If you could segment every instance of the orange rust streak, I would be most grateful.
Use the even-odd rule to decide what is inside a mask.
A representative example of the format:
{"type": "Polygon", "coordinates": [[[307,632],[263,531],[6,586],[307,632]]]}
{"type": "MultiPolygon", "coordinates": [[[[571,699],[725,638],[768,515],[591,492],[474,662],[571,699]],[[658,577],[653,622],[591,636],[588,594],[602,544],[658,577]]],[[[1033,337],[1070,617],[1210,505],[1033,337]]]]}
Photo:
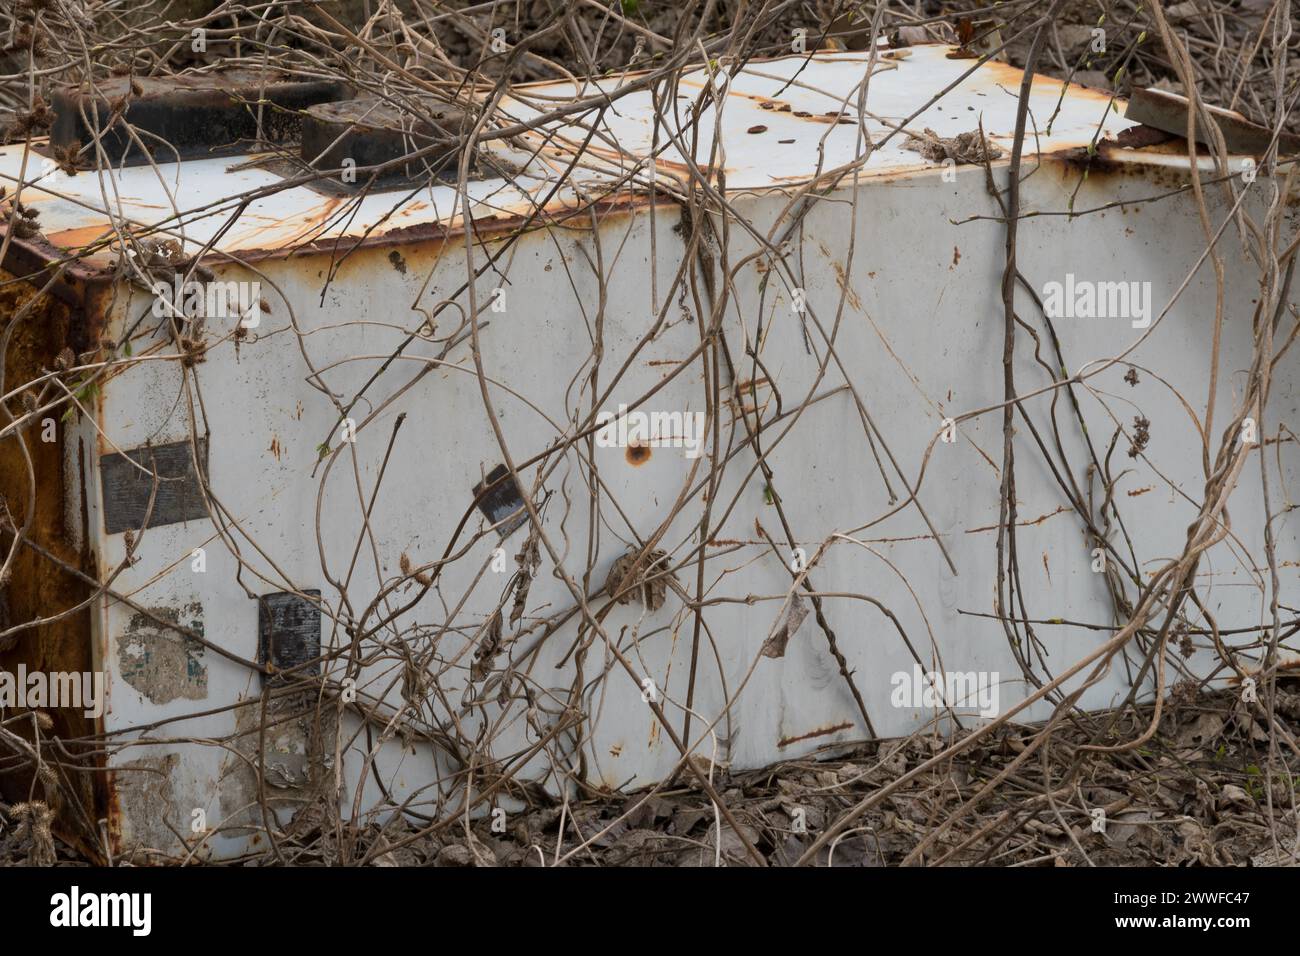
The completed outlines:
{"type": "MultiPolygon", "coordinates": [[[[395,246],[425,244],[441,245],[464,236],[464,224],[459,218],[453,223],[431,222],[417,223],[366,236],[326,236],[296,245],[282,244],[274,248],[241,248],[243,237],[233,245],[248,262],[314,255],[335,255],[340,247],[351,250],[354,244],[361,249],[381,247],[387,250],[395,246]]],[[[644,193],[627,193],[601,200],[581,209],[593,208],[603,217],[630,213],[656,206],[669,206],[644,193]]],[[[475,219],[474,235],[478,240],[485,240],[510,235],[528,219],[525,214],[512,214],[491,219],[475,219]]],[[[562,202],[553,202],[537,215],[533,224],[534,229],[560,224],[578,210],[562,202]]]]}
{"type": "Polygon", "coordinates": [[[89,225],[47,234],[46,238],[51,244],[66,250],[73,250],[82,248],[113,235],[113,230],[111,224],[105,220],[101,222],[89,225]]]}
{"type": "MultiPolygon", "coordinates": [[[[1027,527],[1041,524],[1048,519],[1071,509],[1066,506],[1061,506],[1049,513],[1043,515],[1035,519],[1017,522],[1017,527],[1027,527]]],[[[965,533],[969,534],[980,533],[996,530],[1001,526],[995,525],[969,529],[965,533]]]]}
{"type": "Polygon", "coordinates": [[[778,743],[778,748],[781,749],[798,742],[835,733],[842,730],[851,729],[854,724],[850,721],[846,721],[841,723],[824,728],[815,730],[805,734],[797,736],[782,738],[778,743]]]}
{"type": "MultiPolygon", "coordinates": [[[[993,84],[1007,86],[1013,89],[1018,89],[1023,79],[1023,71],[1016,67],[994,60],[985,63],[982,69],[981,79],[989,78],[982,71],[991,72],[993,84]]],[[[1098,90],[1071,83],[1068,95],[1073,98],[1091,99],[1099,104],[1109,104],[1112,98],[1112,93],[1098,90]]],[[[1032,82],[1032,93],[1059,95],[1062,81],[1036,73],[1032,82]]],[[[1117,97],[1115,101],[1122,114],[1127,105],[1127,100],[1117,97]]]]}

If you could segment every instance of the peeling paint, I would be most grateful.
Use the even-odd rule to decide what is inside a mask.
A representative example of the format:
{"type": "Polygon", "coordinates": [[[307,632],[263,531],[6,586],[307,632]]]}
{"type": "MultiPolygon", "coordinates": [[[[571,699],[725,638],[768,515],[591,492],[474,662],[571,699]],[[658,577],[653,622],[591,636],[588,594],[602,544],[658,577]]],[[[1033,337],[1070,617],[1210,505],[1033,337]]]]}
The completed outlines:
{"type": "Polygon", "coordinates": [[[182,826],[174,800],[174,781],[180,758],[178,753],[173,752],[158,756],[141,757],[113,770],[115,803],[120,809],[120,815],[115,822],[118,847],[149,848],[165,852],[177,850],[178,839],[172,828],[184,833],[189,826],[182,826]]]}
{"type": "MultiPolygon", "coordinates": [[[[317,697],[300,692],[268,698],[265,708],[265,755],[260,768],[265,784],[265,800],[268,810],[290,813],[302,807],[332,778],[333,761],[321,742],[334,737],[334,713],[316,710],[317,697]]],[[[223,761],[219,781],[219,797],[223,828],[262,828],[258,754],[262,738],[263,708],[261,699],[255,697],[241,702],[235,710],[236,727],[235,752],[223,761]]]]}
{"type": "Polygon", "coordinates": [[[203,645],[189,636],[163,626],[157,619],[187,627],[199,634],[203,634],[202,607],[195,601],[181,609],[162,607],[149,609],[153,617],[141,612],[133,616],[125,634],[117,641],[117,656],[120,673],[126,682],[155,704],[165,704],[177,699],[202,700],[208,697],[208,677],[203,645]]]}

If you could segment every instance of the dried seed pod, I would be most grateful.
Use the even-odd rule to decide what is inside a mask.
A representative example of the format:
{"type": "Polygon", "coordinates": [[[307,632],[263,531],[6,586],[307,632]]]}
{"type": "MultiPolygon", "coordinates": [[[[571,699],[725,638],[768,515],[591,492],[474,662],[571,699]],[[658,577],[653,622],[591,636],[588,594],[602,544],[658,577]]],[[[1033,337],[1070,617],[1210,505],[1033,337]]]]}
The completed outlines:
{"type": "Polygon", "coordinates": [[[675,581],[676,577],[670,570],[670,564],[668,554],[661,550],[652,551],[640,562],[636,562],[637,550],[632,550],[615,561],[606,580],[605,589],[608,596],[622,605],[634,598],[652,611],[658,610],[665,602],[669,578],[675,581]]]}

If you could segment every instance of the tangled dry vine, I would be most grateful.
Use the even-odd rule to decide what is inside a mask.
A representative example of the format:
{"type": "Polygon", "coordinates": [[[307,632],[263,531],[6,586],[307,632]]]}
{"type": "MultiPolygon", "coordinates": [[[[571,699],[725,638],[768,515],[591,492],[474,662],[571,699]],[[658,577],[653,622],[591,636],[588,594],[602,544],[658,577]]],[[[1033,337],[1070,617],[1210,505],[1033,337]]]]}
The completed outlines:
{"type": "Polygon", "coordinates": [[[79,854],[107,862],[202,862],[227,837],[243,841],[217,857],[261,863],[916,865],[1284,862],[1299,850],[1300,694],[1295,659],[1297,541],[1289,530],[1297,255],[1300,32],[1291,0],[1008,0],[999,4],[820,0],[173,1],[17,0],[0,9],[0,115],[15,167],[2,165],[0,440],[0,664],[108,672],[113,696],[158,706],[151,719],[115,723],[38,706],[0,709],[0,852],[42,864],[79,854]],[[1074,330],[1044,300],[1043,259],[1119,264],[1132,243],[1175,248],[1151,313],[1112,339],[1074,330]],[[184,144],[125,121],[161,90],[238,71],[256,78],[254,136],[179,189],[184,144]],[[397,151],[359,160],[327,135],[313,157],[282,136],[270,84],[345,84],[362,122],[396,116],[397,151]],[[947,699],[909,723],[882,714],[897,667],[944,673],[945,658],[994,661],[993,638],[1017,668],[1015,701],[978,720],[947,699]],[[1156,131],[1144,159],[1165,172],[1122,182],[1109,129],[1132,92],[1150,88],[1186,97],[1185,129],[1156,131]],[[231,324],[183,307],[181,289],[235,276],[261,290],[231,324]],[[146,491],[130,521],[85,504],[116,468],[146,491]],[[1211,107],[1246,113],[1267,135],[1246,168],[1211,107]],[[319,644],[282,660],[271,648],[306,606],[324,622],[319,644]],[[945,300],[970,326],[929,329],[930,352],[900,346],[898,329],[926,324],[945,300]],[[245,604],[187,601],[192,574],[220,577],[245,604]],[[965,111],[957,136],[934,131],[931,117],[990,75],[965,111]],[[946,341],[996,356],[956,381],[946,341]],[[884,158],[928,172],[939,193],[891,172],[867,188],[884,158]],[[902,91],[922,67],[943,80],[909,101],[902,91]],[[59,103],[86,136],[51,136],[59,103]],[[1068,150],[1044,145],[1088,108],[1068,150]],[[798,150],[804,172],[780,182],[784,150],[798,150]],[[246,606],[268,626],[230,638],[246,606]],[[253,405],[280,423],[268,450],[253,405]],[[824,111],[792,110],[785,95],[821,99],[824,111]],[[782,140],[790,116],[816,131],[782,140]],[[763,191],[745,176],[773,165],[763,191]]]}

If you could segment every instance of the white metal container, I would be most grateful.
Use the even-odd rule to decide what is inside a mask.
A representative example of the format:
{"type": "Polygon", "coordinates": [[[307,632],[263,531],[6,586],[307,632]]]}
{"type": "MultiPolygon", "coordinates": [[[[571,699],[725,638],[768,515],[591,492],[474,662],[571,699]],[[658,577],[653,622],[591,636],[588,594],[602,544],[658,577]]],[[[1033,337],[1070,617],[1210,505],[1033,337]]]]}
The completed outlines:
{"type": "MultiPolygon", "coordinates": [[[[964,727],[1006,711],[1030,692],[994,611],[1001,472],[1004,229],[981,166],[933,164],[894,137],[845,178],[832,177],[895,123],[952,137],[981,126],[1005,152],[992,169],[1004,186],[1021,74],[1003,64],[949,58],[946,47],[915,47],[870,78],[864,129],[855,121],[866,53],[754,62],[726,85],[725,109],[705,112],[697,159],[740,216],[693,258],[675,190],[688,181],[686,158],[670,144],[651,167],[639,163],[687,121],[688,99],[656,116],[647,90],[611,102],[580,170],[551,194],[573,151],[553,146],[530,159],[539,132],[489,148],[524,174],[468,182],[472,240],[454,184],[350,199],[302,187],[270,192],[239,210],[223,198],[279,183],[282,175],[239,156],[42,178],[23,195],[39,211],[43,237],[22,247],[37,258],[82,251],[80,280],[63,283],[87,348],[101,336],[119,346],[110,374],[87,400],[94,414],[58,424],[63,475],[39,494],[62,500],[69,547],[116,597],[97,597],[83,627],[95,668],[107,672],[106,812],[115,850],[227,856],[265,847],[264,808],[285,822],[321,788],[342,810],[447,817],[464,794],[464,760],[514,760],[509,771],[555,790],[558,764],[582,761],[591,786],[632,789],[659,781],[681,758],[646,699],[654,698],[680,735],[691,672],[701,521],[709,471],[727,459],[712,501],[690,738],[701,757],[749,768],[863,737],[908,735],[938,715],[914,694],[924,669],[967,675],[997,696],[955,708],[964,727]],[[209,319],[201,361],[183,362],[149,292],[113,277],[107,202],[115,217],[204,251],[218,281],[261,284],[257,326],[236,334],[237,319],[209,319]],[[772,487],[757,466],[733,395],[701,447],[561,445],[598,412],[697,413],[707,409],[701,330],[725,290],[720,322],[735,369],[709,367],[764,417],[772,487]],[[495,423],[562,563],[633,670],[629,674],[588,627],[545,546],[519,623],[503,622],[501,653],[470,674],[531,525],[507,519],[504,540],[474,504],[476,486],[505,461],[495,423]],[[264,737],[259,628],[269,628],[288,661],[310,658],[315,627],[326,662],[305,717],[272,699],[264,737]],[[678,576],[660,607],[611,603],[603,591],[612,564],[656,535],[678,576]],[[869,729],[813,613],[801,621],[780,658],[760,652],[783,616],[802,557],[871,721],[869,729]],[[140,470],[117,454],[172,467],[163,522],[139,531],[140,470]],[[773,262],[755,237],[780,240],[800,185],[831,182],[773,262]],[[485,411],[468,327],[445,342],[471,308],[466,269],[476,267],[479,352],[494,422],[485,411]],[[413,667],[366,636],[355,644],[360,672],[348,670],[356,626],[407,647],[413,667]],[[473,737],[486,725],[492,742],[477,754],[447,755],[447,736],[473,737]],[[598,324],[602,358],[597,408],[587,387],[598,324]],[[428,592],[401,565],[423,574],[452,553],[428,592]],[[429,661],[443,692],[408,683],[429,661]],[[694,266],[696,283],[666,299],[677,272],[694,266]],[[984,407],[996,410],[961,422],[944,442],[944,421],[984,407]],[[778,495],[801,554],[788,544],[772,497],[778,495]],[[582,711],[581,734],[548,732],[582,711]],[[411,335],[436,312],[436,341],[411,335]],[[505,242],[548,195],[530,229],[505,242]],[[207,492],[191,474],[206,454],[207,492]],[[351,672],[358,702],[340,703],[351,672]],[[602,487],[593,528],[593,473],[602,487]]],[[[1215,279],[1206,265],[1160,317],[1206,247],[1187,182],[1186,148],[1121,148],[1114,137],[1130,126],[1106,94],[1036,78],[1026,148],[1018,268],[1041,296],[1051,283],[1143,283],[1150,314],[1055,319],[1067,373],[1125,354],[1074,391],[1099,454],[1120,424],[1113,495],[1144,573],[1180,551],[1204,479],[1196,424],[1179,393],[1203,413],[1215,279]],[[1145,452],[1126,458],[1135,415],[1151,422],[1145,452]]],[[[1038,675],[1053,677],[1108,639],[1117,622],[1090,542],[1029,434],[1017,419],[1017,543],[1038,675]]],[[[1258,455],[1239,478],[1231,536],[1206,554],[1198,581],[1224,634],[1267,622],[1258,455]]],[[[1076,464],[1088,450],[1065,394],[1049,388],[1060,363],[1021,331],[1014,370],[1027,410],[1039,424],[1053,420],[1076,464]]],[[[1220,245],[1229,278],[1222,369],[1242,369],[1250,357],[1255,271],[1232,228],[1220,245]]],[[[1120,703],[1139,665],[1136,650],[1083,696],[1086,708],[1120,703]]],[[[1296,597],[1297,541],[1289,520],[1274,523],[1284,596],[1296,597]]],[[[1266,421],[1285,424],[1295,408],[1294,375],[1279,366],[1266,421]]],[[[1296,467],[1291,441],[1268,448],[1275,510],[1296,467]]],[[[1169,665],[1166,683],[1214,670],[1201,640],[1196,655],[1169,665]]],[[[1220,383],[1216,423],[1230,422],[1240,381],[1229,371],[1220,383]]],[[[556,83],[522,90],[506,110],[528,119],[527,94],[583,94],[556,83]]],[[[17,179],[22,146],[0,149],[0,178],[17,179]]],[[[1015,299],[1027,323],[1042,333],[1041,313],[1023,286],[1015,299]]],[[[677,93],[697,98],[708,78],[694,73],[677,93]]],[[[1095,497],[1106,492],[1082,471],[1071,478],[1095,497]]],[[[551,129],[576,145],[586,129],[551,129]]],[[[1209,190],[1216,224],[1228,207],[1209,190]]],[[[1046,717],[1042,701],[1016,719],[1046,717]]]]}

